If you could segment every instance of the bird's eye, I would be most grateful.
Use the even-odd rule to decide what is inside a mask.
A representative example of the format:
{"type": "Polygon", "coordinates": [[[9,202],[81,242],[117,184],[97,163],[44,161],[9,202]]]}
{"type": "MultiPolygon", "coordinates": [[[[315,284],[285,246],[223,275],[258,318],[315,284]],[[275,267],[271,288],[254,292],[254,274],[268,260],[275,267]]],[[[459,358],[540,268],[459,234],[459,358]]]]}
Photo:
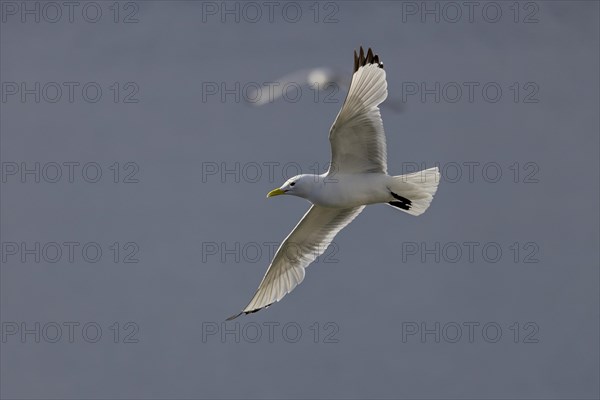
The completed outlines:
{"type": "Polygon", "coordinates": [[[295,184],[295,182],[291,182],[290,185],[290,186],[294,186],[295,184]]]}

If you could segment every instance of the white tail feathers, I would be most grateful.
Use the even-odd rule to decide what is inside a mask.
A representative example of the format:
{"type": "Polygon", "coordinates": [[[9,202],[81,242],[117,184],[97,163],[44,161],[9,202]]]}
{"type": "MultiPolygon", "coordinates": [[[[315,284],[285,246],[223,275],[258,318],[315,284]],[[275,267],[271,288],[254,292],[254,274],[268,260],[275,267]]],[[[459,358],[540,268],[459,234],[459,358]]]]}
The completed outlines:
{"type": "Polygon", "coordinates": [[[437,190],[438,184],[440,179],[440,175],[437,167],[428,169],[405,175],[393,176],[389,188],[392,192],[393,200],[388,203],[389,205],[412,215],[418,216],[427,210],[437,190]]]}

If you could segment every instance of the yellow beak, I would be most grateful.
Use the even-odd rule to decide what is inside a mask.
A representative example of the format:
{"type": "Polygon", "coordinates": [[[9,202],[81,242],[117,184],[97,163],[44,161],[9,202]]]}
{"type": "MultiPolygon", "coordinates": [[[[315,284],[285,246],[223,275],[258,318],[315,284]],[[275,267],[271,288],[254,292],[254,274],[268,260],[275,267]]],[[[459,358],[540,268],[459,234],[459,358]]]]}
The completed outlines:
{"type": "Polygon", "coordinates": [[[285,191],[279,188],[278,188],[271,191],[267,194],[267,198],[275,196],[282,195],[286,192],[285,191]]]}

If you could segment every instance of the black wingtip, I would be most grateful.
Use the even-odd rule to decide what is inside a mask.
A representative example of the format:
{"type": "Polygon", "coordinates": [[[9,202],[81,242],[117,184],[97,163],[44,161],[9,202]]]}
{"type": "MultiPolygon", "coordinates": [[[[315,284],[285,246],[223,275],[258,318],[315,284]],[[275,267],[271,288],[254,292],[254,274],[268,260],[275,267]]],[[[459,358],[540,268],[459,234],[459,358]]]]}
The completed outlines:
{"type": "Polygon", "coordinates": [[[358,71],[359,68],[368,64],[377,64],[381,68],[383,68],[383,63],[379,61],[379,56],[376,54],[374,54],[371,48],[368,48],[366,56],[365,55],[364,50],[362,46],[360,46],[358,56],[355,49],[354,54],[354,72],[358,71]]]}
{"type": "Polygon", "coordinates": [[[237,314],[233,315],[226,319],[226,321],[229,321],[237,318],[241,315],[244,314],[248,315],[249,314],[255,313],[263,309],[265,309],[269,307],[275,303],[271,303],[267,305],[266,306],[248,311],[242,311],[237,314]]]}
{"type": "Polygon", "coordinates": [[[409,199],[404,197],[397,194],[392,191],[390,191],[390,192],[394,198],[400,201],[409,205],[413,204],[411,203],[413,202],[409,199]]]}
{"type": "Polygon", "coordinates": [[[409,204],[398,201],[392,201],[387,203],[397,208],[408,211],[412,207],[409,204]]]}
{"type": "Polygon", "coordinates": [[[248,314],[255,313],[261,310],[265,309],[269,307],[275,303],[271,303],[269,304],[264,306],[260,308],[255,309],[248,311],[244,311],[245,314],[248,314]]]}
{"type": "Polygon", "coordinates": [[[373,53],[371,48],[368,48],[368,50],[366,60],[367,63],[373,63],[373,53]]]}
{"type": "Polygon", "coordinates": [[[243,311],[236,314],[235,314],[227,318],[226,321],[230,321],[237,318],[238,317],[243,314],[243,311]]]}
{"type": "Polygon", "coordinates": [[[395,207],[405,210],[410,210],[412,206],[412,201],[409,199],[399,195],[391,191],[390,192],[394,198],[399,201],[392,201],[387,204],[389,204],[395,207]]]}

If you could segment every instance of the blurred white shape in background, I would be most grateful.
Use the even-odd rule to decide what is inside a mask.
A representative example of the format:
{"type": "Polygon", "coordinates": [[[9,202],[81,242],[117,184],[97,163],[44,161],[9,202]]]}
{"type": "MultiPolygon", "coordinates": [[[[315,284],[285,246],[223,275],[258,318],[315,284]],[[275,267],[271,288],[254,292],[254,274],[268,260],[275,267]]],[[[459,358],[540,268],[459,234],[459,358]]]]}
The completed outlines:
{"type": "MultiPolygon", "coordinates": [[[[249,87],[244,98],[247,103],[253,106],[261,106],[272,103],[283,97],[288,93],[294,93],[291,97],[296,101],[298,88],[308,88],[307,93],[314,97],[315,101],[342,103],[344,99],[340,97],[349,89],[352,75],[341,70],[327,67],[318,67],[299,70],[270,82],[264,82],[262,86],[257,84],[256,87],[249,87]]],[[[398,113],[403,112],[404,105],[400,98],[389,97],[380,107],[388,109],[398,113]]]]}

